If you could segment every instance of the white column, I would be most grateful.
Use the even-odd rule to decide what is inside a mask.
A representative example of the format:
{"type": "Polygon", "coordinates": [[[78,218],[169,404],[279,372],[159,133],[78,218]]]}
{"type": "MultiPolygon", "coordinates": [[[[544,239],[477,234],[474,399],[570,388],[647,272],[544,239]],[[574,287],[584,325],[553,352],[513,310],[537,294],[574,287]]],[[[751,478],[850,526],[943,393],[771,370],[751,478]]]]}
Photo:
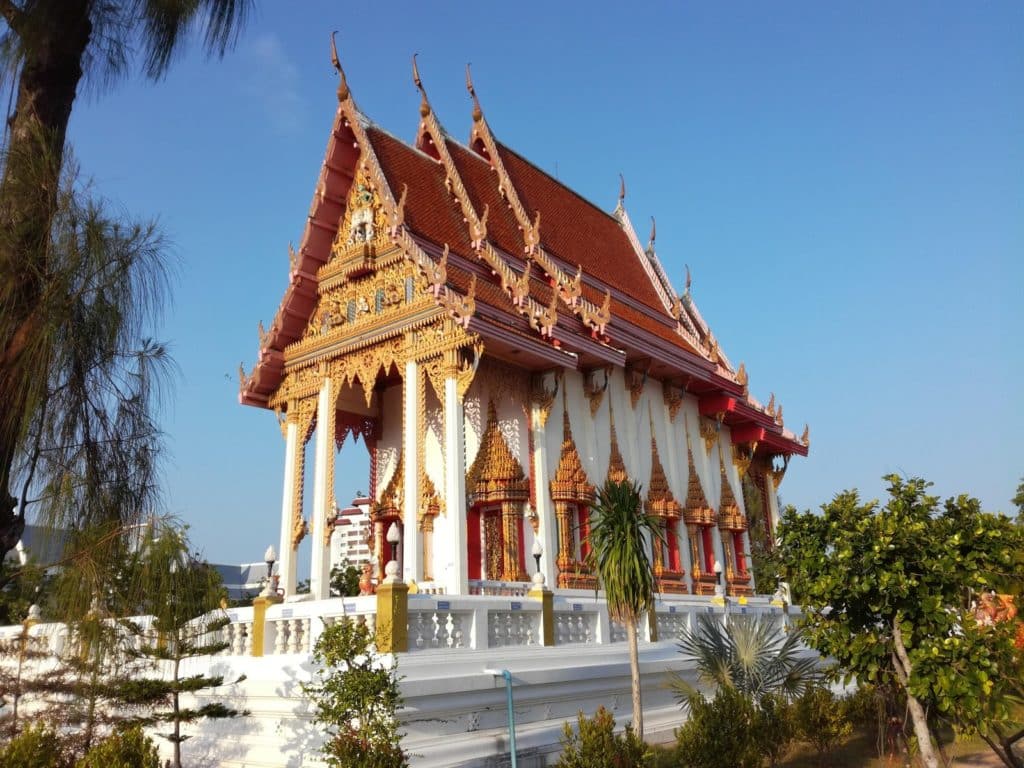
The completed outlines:
{"type": "Polygon", "coordinates": [[[286,425],[286,446],[279,549],[279,582],[278,586],[286,596],[294,594],[296,585],[296,569],[297,553],[292,545],[292,517],[295,504],[295,475],[297,467],[297,453],[300,448],[298,444],[298,424],[291,413],[286,425]]]}
{"type": "Polygon", "coordinates": [[[727,570],[727,562],[724,551],[722,539],[722,530],[716,525],[712,527],[712,540],[715,559],[721,564],[722,571],[721,574],[721,585],[726,594],[728,589],[727,570]]]}
{"type": "Polygon", "coordinates": [[[544,575],[546,586],[553,590],[557,585],[557,561],[558,546],[554,506],[550,496],[550,481],[547,462],[546,426],[541,423],[541,407],[535,404],[530,407],[530,427],[533,431],[533,464],[532,471],[535,477],[536,509],[539,520],[539,535],[543,551],[541,562],[541,571],[544,575]]]}
{"type": "Polygon", "coordinates": [[[777,489],[774,483],[771,473],[769,472],[765,480],[765,503],[768,509],[772,525],[772,537],[777,543],[777,533],[780,520],[780,512],[778,506],[778,500],[777,489]]]}
{"type": "Polygon", "coordinates": [[[311,577],[311,594],[314,599],[325,599],[329,597],[330,552],[325,537],[328,515],[333,513],[334,490],[330,485],[333,480],[333,464],[335,456],[334,435],[334,424],[335,416],[333,387],[330,379],[324,379],[318,401],[315,453],[312,540],[311,577]]]}
{"type": "Polygon", "coordinates": [[[464,415],[457,388],[457,380],[452,376],[446,374],[444,382],[445,487],[446,512],[450,535],[448,544],[450,556],[449,563],[440,564],[442,573],[438,574],[445,585],[446,592],[451,595],[468,594],[467,539],[465,474],[464,415]]]}
{"type": "Polygon", "coordinates": [[[425,437],[418,434],[420,373],[417,361],[411,360],[406,363],[403,383],[404,393],[403,434],[402,445],[404,473],[403,488],[404,507],[403,512],[404,537],[402,542],[403,552],[403,580],[407,583],[421,578],[421,561],[420,533],[418,525],[419,491],[418,482],[420,473],[418,443],[425,437]]]}
{"type": "MultiPolygon", "coordinates": [[[[756,584],[756,576],[754,572],[752,561],[750,557],[750,543],[749,530],[744,530],[742,534],[742,546],[750,580],[749,585],[755,595],[757,593],[756,584]]],[[[749,526],[749,517],[748,524],[749,526]]]]}

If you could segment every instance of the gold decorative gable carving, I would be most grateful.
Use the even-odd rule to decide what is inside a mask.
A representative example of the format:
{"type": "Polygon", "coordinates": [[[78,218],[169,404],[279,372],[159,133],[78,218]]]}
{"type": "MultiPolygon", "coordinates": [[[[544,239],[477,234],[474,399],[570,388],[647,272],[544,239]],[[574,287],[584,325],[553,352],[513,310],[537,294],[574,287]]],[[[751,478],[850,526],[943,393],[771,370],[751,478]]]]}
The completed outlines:
{"type": "Polygon", "coordinates": [[[501,433],[493,400],[488,401],[488,418],[482,441],[474,461],[467,474],[466,484],[471,503],[507,501],[527,501],[529,497],[528,483],[519,462],[513,455],[501,433]]]}
{"type": "Polygon", "coordinates": [[[376,185],[365,168],[361,166],[357,172],[349,192],[345,213],[332,247],[329,263],[339,259],[344,260],[354,251],[361,250],[362,245],[375,244],[386,245],[389,240],[389,228],[386,213],[376,185]]]}

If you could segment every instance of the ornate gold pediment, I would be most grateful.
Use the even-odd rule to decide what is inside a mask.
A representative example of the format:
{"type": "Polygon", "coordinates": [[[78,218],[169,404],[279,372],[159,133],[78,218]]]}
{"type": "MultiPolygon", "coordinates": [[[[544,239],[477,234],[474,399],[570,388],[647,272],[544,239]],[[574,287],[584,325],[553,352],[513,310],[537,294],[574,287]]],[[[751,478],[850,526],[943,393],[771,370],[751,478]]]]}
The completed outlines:
{"type": "Polygon", "coordinates": [[[529,494],[528,483],[519,462],[512,453],[501,433],[493,401],[488,402],[488,420],[481,443],[475,459],[467,474],[466,487],[472,503],[510,501],[527,501],[529,494]]]}

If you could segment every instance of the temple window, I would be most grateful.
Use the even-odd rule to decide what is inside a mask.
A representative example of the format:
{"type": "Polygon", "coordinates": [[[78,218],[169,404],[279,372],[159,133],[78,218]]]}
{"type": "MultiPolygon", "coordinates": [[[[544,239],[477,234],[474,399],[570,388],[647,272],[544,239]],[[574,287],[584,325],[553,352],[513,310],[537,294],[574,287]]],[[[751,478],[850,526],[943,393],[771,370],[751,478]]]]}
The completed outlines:
{"type": "Polygon", "coordinates": [[[375,293],[375,313],[379,314],[382,310],[384,302],[384,288],[378,288],[375,293]]]}

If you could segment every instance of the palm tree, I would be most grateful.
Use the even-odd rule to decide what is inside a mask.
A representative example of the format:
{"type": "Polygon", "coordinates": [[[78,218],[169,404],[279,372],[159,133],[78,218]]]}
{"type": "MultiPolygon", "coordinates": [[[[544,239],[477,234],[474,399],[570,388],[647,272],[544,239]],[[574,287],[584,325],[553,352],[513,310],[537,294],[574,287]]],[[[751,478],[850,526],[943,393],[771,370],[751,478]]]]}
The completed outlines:
{"type": "Polygon", "coordinates": [[[654,576],[648,553],[648,540],[654,542],[663,536],[656,519],[643,512],[639,484],[627,481],[617,482],[609,480],[598,492],[596,505],[591,510],[589,541],[590,547],[589,564],[604,590],[611,619],[622,622],[627,632],[632,683],[633,726],[639,738],[643,739],[643,719],[638,654],[638,627],[642,616],[654,606],[654,576]]]}
{"type": "MultiPolygon", "coordinates": [[[[0,557],[14,547],[24,528],[24,509],[16,502],[25,481],[19,464],[32,449],[32,424],[44,418],[52,383],[67,371],[56,370],[69,358],[51,316],[56,309],[64,319],[72,319],[73,290],[68,283],[89,284],[97,275],[88,271],[70,275],[55,253],[55,227],[60,215],[66,131],[82,76],[104,85],[129,71],[130,52],[138,45],[142,53],[142,70],[154,80],[164,74],[190,28],[201,25],[208,52],[222,54],[234,42],[253,0],[0,0],[0,85],[10,87],[14,105],[4,133],[0,190],[0,557]]],[[[90,474],[101,477],[111,456],[100,451],[94,460],[88,456],[90,474]]],[[[116,418],[102,401],[97,409],[99,417],[116,418]]],[[[111,308],[129,314],[134,308],[131,303],[111,308]]],[[[78,392],[79,399],[89,400],[89,392],[78,392]]]]}
{"type": "MultiPolygon", "coordinates": [[[[697,627],[687,627],[680,635],[678,645],[683,658],[696,662],[698,681],[716,689],[731,688],[757,704],[766,694],[777,694],[790,701],[797,699],[819,679],[818,667],[819,657],[801,654],[801,634],[797,631],[786,631],[759,616],[728,614],[724,623],[713,615],[702,614],[697,616],[697,627]]],[[[674,674],[670,683],[683,707],[687,708],[700,692],[678,674],[674,674]]]]}

